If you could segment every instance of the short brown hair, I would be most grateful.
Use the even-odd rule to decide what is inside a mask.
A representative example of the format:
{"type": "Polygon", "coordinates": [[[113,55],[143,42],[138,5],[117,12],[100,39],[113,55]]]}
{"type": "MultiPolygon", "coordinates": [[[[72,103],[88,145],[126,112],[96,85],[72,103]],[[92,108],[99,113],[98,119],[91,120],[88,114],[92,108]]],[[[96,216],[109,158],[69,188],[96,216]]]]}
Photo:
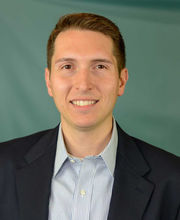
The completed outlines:
{"type": "Polygon", "coordinates": [[[48,40],[47,49],[47,65],[50,71],[51,69],[51,63],[52,57],[54,53],[54,46],[56,38],[58,34],[65,30],[72,29],[89,30],[99,32],[110,37],[113,41],[114,45],[114,49],[113,53],[116,58],[118,66],[119,74],[121,71],[125,66],[126,61],[125,52],[125,46],[123,38],[120,32],[118,27],[110,20],[105,17],[99,15],[87,13],[76,13],[74,14],[68,14],[61,17],[60,18],[55,27],[52,31],[48,40]]]}

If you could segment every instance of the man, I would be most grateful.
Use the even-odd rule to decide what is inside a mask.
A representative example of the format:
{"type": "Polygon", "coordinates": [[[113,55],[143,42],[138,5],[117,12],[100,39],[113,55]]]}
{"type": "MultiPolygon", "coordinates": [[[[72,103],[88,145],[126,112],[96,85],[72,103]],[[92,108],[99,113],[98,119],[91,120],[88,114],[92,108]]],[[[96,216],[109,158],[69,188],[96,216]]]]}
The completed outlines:
{"type": "Polygon", "coordinates": [[[49,95],[53,97],[55,104],[61,115],[61,124],[53,129],[41,132],[25,137],[3,143],[0,146],[0,220],[6,220],[82,220],[176,220],[180,220],[180,161],[178,157],[150,145],[126,134],[114,120],[112,113],[117,97],[123,95],[128,78],[128,71],[125,65],[125,49],[123,39],[116,25],[106,18],[93,14],[82,13],[68,15],[61,17],[51,34],[48,41],[47,52],[47,62],[48,66],[45,70],[46,83],[49,95]]]}

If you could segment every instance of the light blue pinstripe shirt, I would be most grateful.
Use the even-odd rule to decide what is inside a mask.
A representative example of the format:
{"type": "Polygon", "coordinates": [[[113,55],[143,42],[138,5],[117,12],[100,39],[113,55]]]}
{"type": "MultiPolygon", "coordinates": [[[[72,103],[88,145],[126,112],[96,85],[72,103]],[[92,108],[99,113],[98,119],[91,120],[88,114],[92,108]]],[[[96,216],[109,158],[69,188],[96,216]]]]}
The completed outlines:
{"type": "Polygon", "coordinates": [[[108,144],[103,151],[99,155],[95,156],[88,156],[83,159],[73,157],[67,153],[62,134],[61,127],[60,127],[58,136],[57,147],[54,170],[52,181],[51,193],[49,205],[49,220],[106,220],[108,216],[110,201],[111,197],[114,178],[113,174],[114,172],[116,155],[118,138],[116,124],[114,119],[113,125],[113,129],[111,138],[108,144]]]}

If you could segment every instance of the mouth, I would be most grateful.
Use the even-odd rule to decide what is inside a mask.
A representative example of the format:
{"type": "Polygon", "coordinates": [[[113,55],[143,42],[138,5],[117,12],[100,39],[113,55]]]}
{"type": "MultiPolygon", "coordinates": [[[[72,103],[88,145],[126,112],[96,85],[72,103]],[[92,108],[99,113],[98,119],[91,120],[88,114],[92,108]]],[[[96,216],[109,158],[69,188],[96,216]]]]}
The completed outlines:
{"type": "Polygon", "coordinates": [[[76,106],[89,106],[94,105],[100,100],[73,100],[71,101],[70,102],[70,103],[76,106]]]}

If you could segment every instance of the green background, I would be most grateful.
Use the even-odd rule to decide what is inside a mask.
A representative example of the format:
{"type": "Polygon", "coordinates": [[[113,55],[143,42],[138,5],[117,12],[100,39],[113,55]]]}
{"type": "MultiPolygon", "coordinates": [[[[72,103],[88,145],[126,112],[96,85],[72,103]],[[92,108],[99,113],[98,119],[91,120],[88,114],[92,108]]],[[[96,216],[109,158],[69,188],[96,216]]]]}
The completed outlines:
{"type": "Polygon", "coordinates": [[[1,0],[0,7],[0,142],[14,138],[27,135],[40,130],[55,127],[59,121],[59,116],[52,99],[48,96],[44,79],[44,69],[46,66],[46,45],[48,37],[59,17],[67,13],[80,12],[88,12],[97,13],[106,16],[114,21],[119,27],[125,39],[127,55],[127,66],[129,70],[129,81],[124,95],[118,99],[114,114],[121,127],[128,133],[175,154],[180,155],[179,137],[180,133],[180,60],[180,5],[178,1],[167,1],[163,0],[155,1],[114,1],[93,1],[33,0],[18,0],[14,1],[6,0],[1,0]]]}

